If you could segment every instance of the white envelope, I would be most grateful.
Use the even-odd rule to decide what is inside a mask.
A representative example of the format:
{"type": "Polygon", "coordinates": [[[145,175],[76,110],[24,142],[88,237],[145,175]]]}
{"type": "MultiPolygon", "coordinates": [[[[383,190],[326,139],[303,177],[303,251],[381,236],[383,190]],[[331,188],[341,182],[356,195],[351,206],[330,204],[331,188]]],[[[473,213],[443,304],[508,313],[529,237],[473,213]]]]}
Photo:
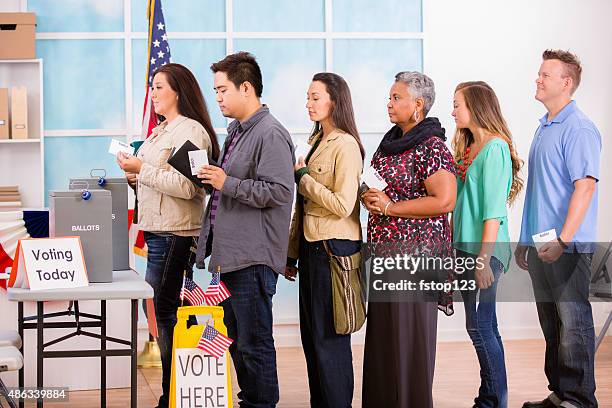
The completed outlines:
{"type": "Polygon", "coordinates": [[[295,155],[296,163],[300,157],[304,158],[305,159],[310,151],[310,149],[313,147],[307,143],[299,141],[295,146],[295,155]]]}
{"type": "Polygon", "coordinates": [[[556,231],[553,227],[553,229],[536,234],[532,235],[532,238],[535,246],[538,251],[540,250],[543,245],[549,242],[557,239],[557,236],[556,231]]]}
{"type": "Polygon", "coordinates": [[[370,188],[374,188],[383,191],[387,187],[387,183],[373,167],[369,166],[370,167],[366,168],[361,177],[361,182],[366,184],[370,188]]]}
{"type": "Polygon", "coordinates": [[[133,156],[134,153],[134,149],[133,147],[128,144],[130,143],[123,142],[116,139],[112,139],[109,148],[108,152],[113,155],[116,156],[119,152],[123,152],[133,156]]]}
{"type": "Polygon", "coordinates": [[[188,152],[190,166],[192,175],[197,175],[199,169],[203,166],[209,164],[208,159],[207,150],[195,150],[188,152]]]}

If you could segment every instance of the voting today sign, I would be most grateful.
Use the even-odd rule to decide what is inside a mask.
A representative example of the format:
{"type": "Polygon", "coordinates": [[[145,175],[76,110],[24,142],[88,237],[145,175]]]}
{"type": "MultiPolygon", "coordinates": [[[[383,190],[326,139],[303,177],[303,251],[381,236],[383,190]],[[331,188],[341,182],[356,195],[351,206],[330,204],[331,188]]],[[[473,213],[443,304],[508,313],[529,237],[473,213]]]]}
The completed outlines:
{"type": "Polygon", "coordinates": [[[197,348],[176,348],[175,353],[175,384],[176,396],[175,407],[180,408],[203,408],[222,407],[229,408],[227,379],[229,375],[226,355],[218,359],[197,348]]]}
{"type": "Polygon", "coordinates": [[[33,239],[20,240],[17,247],[9,283],[10,287],[28,288],[35,290],[83,287],[89,284],[81,245],[79,237],[64,237],[60,238],[33,239]]]}

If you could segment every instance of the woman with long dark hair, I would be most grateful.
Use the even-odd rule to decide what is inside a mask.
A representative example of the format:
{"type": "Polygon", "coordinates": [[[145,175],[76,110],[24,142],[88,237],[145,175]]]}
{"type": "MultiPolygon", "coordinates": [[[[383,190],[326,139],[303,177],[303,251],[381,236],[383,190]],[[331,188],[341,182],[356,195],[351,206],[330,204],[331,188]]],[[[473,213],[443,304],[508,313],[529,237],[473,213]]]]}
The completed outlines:
{"type": "Polygon", "coordinates": [[[182,65],[170,63],[158,68],[153,77],[152,100],[156,114],[162,121],[142,145],[135,156],[118,155],[118,163],[125,172],[129,182],[137,193],[138,226],[144,233],[148,251],[147,260],[146,281],[153,287],[155,311],[158,330],[157,341],[161,351],[162,369],[162,393],[157,407],[168,407],[172,354],[173,329],[176,323],[176,312],[180,304],[179,297],[184,273],[192,279],[196,248],[202,220],[204,191],[169,165],[167,161],[174,149],[179,149],[187,140],[207,151],[210,158],[216,160],[219,154],[219,145],[199,84],[191,72],[182,65]]]}
{"type": "Polygon", "coordinates": [[[350,335],[337,334],[335,330],[332,295],[332,281],[328,251],[337,256],[350,256],[361,249],[361,228],[359,218],[358,190],[364,152],[356,127],[349,87],[342,77],[333,73],[317,73],[313,78],[307,94],[307,107],[310,119],[315,123],[309,142],[312,147],[305,158],[300,157],[295,167],[298,190],[298,199],[292,223],[286,272],[285,277],[293,281],[298,271],[295,266],[299,258],[299,293],[301,338],[307,364],[311,406],[340,408],[351,407],[354,384],[350,335]]]}

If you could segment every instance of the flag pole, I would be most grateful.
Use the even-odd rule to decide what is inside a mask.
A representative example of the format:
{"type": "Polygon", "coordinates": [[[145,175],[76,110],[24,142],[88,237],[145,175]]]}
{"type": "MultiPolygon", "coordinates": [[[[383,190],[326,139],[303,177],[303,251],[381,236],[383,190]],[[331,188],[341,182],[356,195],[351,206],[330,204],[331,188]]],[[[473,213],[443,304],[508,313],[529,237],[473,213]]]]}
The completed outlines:
{"type": "Polygon", "coordinates": [[[184,297],[184,291],[186,275],[186,270],[184,270],[183,277],[182,286],[180,294],[181,303],[181,307],[183,307],[184,297]]]}

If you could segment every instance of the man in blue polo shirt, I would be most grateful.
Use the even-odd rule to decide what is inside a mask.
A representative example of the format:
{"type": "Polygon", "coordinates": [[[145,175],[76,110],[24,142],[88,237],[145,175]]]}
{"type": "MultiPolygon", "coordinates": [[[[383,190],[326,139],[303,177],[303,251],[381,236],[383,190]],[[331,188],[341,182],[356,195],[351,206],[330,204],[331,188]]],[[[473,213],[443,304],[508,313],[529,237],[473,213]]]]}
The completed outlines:
{"type": "Polygon", "coordinates": [[[591,258],[596,238],[597,208],[597,187],[601,147],[601,135],[591,120],[579,109],[571,98],[580,82],[582,68],[577,57],[569,52],[548,50],[543,53],[543,60],[538,75],[536,97],[547,109],[534,136],[529,155],[529,172],[519,245],[515,253],[517,266],[529,271],[533,285],[539,319],[546,343],[545,370],[551,393],[544,401],[524,403],[523,408],[587,408],[596,407],[594,368],[594,329],[591,306],[588,300],[591,258]],[[555,229],[549,240],[537,249],[532,236],[555,229]]]}

